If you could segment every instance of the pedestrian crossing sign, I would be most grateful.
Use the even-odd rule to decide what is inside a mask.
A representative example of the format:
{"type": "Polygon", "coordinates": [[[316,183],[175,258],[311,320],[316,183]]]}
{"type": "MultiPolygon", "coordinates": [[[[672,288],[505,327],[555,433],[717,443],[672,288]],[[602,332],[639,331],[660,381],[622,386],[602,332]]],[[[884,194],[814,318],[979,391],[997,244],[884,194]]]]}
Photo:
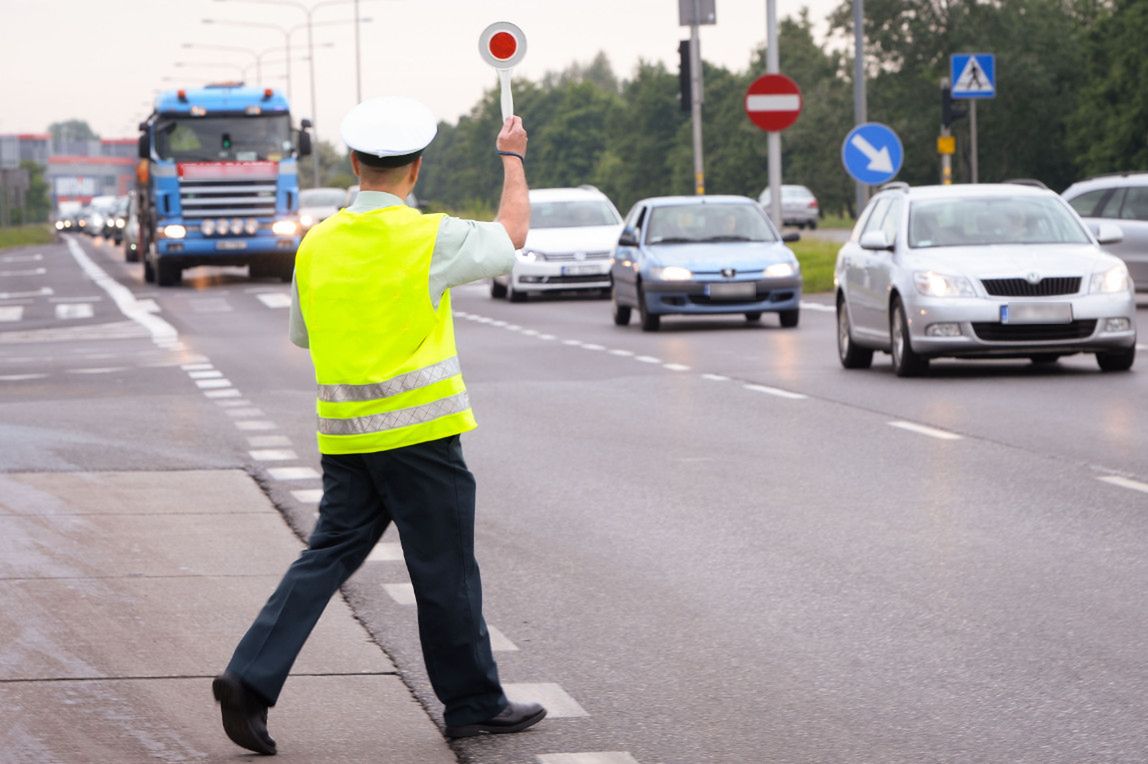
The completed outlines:
{"type": "Polygon", "coordinates": [[[996,94],[995,59],[994,54],[976,53],[965,53],[951,55],[951,97],[955,99],[983,99],[994,98],[996,94]]]}

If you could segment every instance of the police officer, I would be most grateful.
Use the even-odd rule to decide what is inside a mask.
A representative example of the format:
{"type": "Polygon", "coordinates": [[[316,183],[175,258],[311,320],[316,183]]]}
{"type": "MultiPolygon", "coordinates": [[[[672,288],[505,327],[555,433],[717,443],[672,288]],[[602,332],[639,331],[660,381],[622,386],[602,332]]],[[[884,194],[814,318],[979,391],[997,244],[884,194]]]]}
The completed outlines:
{"type": "Polygon", "coordinates": [[[417,602],[420,640],[431,685],[444,706],[445,733],[451,737],[518,732],[538,723],[547,713],[538,703],[510,703],[502,690],[482,613],[479,572],[473,551],[475,482],[464,461],[458,436],[476,426],[460,370],[451,315],[450,287],[509,272],[528,231],[530,213],[524,167],[527,135],[518,116],[506,120],[495,143],[505,173],[497,220],[485,223],[420,212],[403,204],[419,177],[422,151],[436,135],[436,121],[428,108],[409,98],[385,97],[363,101],[346,116],[340,129],[362,188],[354,204],[314,227],[303,240],[296,258],[291,340],[310,351],[318,384],[318,435],[324,490],[309,547],[295,560],[237,648],[226,670],[212,682],[228,737],[242,748],[273,755],[277,747],[267,731],[267,707],[274,706],[291,667],[331,596],[360,566],[392,520],[396,524],[417,602]]]}

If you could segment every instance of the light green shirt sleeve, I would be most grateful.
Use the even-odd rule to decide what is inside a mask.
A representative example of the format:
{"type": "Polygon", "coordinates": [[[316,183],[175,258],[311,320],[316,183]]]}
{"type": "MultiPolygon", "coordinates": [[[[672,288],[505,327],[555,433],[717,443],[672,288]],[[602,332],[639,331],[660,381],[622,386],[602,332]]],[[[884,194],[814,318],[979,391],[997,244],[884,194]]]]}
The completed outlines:
{"type": "MultiPolygon", "coordinates": [[[[432,256],[429,277],[429,296],[436,310],[445,290],[453,287],[507,273],[511,270],[515,260],[515,251],[506,229],[499,223],[467,220],[447,216],[440,224],[432,256]]],[[[302,348],[309,348],[309,338],[304,318],[300,309],[297,284],[293,280],[289,332],[290,342],[302,348]]],[[[398,197],[384,192],[362,191],[349,210],[359,213],[404,202],[398,197]]]]}

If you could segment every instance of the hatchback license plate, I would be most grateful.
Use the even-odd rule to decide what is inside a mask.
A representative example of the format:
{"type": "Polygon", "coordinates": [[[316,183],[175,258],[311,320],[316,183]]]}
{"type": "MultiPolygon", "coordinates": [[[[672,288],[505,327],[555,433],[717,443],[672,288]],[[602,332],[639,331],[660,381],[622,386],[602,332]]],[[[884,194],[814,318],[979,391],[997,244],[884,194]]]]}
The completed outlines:
{"type": "Polygon", "coordinates": [[[246,249],[248,243],[244,241],[231,241],[225,240],[217,242],[217,248],[220,250],[239,250],[246,249]]]}
{"type": "Polygon", "coordinates": [[[1000,306],[1000,316],[1002,324],[1067,324],[1073,322],[1072,307],[1071,303],[1065,302],[1055,303],[1011,303],[1000,306]]]}
{"type": "Polygon", "coordinates": [[[739,283],[717,283],[708,285],[708,294],[711,298],[732,299],[751,299],[756,297],[756,284],[752,282],[743,282],[739,283]]]}
{"type": "Polygon", "coordinates": [[[602,273],[600,265],[586,264],[584,265],[568,265],[562,267],[562,275],[592,275],[602,273]]]}

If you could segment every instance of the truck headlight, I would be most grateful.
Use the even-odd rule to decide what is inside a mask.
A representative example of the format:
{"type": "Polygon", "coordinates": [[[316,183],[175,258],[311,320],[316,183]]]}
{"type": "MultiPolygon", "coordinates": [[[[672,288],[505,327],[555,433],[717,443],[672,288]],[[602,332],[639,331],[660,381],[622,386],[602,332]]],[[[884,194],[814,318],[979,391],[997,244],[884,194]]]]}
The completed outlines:
{"type": "Polygon", "coordinates": [[[1119,264],[1103,272],[1092,274],[1089,293],[1111,294],[1129,290],[1131,286],[1131,281],[1126,265],[1119,264]]]}
{"type": "Polygon", "coordinates": [[[769,266],[765,269],[764,274],[766,277],[777,278],[794,276],[796,269],[792,263],[777,263],[769,266]]]}
{"type": "Polygon", "coordinates": [[[654,278],[666,281],[685,281],[693,278],[693,274],[689,269],[679,266],[666,266],[652,268],[651,274],[654,278]]]}
{"type": "Polygon", "coordinates": [[[297,233],[298,227],[295,221],[291,220],[277,220],[272,226],[272,230],[275,235],[282,236],[292,236],[297,233]]]}
{"type": "Polygon", "coordinates": [[[164,226],[163,230],[164,238],[175,239],[181,239],[185,238],[187,232],[185,226],[178,224],[172,224],[164,226]]]}
{"type": "Polygon", "coordinates": [[[914,276],[917,291],[924,296],[937,297],[976,297],[975,293],[969,280],[963,276],[947,275],[932,271],[916,272],[914,276]]]}
{"type": "Polygon", "coordinates": [[[249,235],[254,235],[258,233],[259,227],[259,222],[255,219],[247,219],[244,226],[245,232],[249,235]]]}
{"type": "Polygon", "coordinates": [[[216,224],[214,220],[206,219],[201,224],[201,232],[206,236],[213,236],[216,230],[216,224]]]}
{"type": "Polygon", "coordinates": [[[239,218],[233,218],[230,223],[230,230],[232,234],[237,235],[244,232],[244,220],[239,218]]]}

